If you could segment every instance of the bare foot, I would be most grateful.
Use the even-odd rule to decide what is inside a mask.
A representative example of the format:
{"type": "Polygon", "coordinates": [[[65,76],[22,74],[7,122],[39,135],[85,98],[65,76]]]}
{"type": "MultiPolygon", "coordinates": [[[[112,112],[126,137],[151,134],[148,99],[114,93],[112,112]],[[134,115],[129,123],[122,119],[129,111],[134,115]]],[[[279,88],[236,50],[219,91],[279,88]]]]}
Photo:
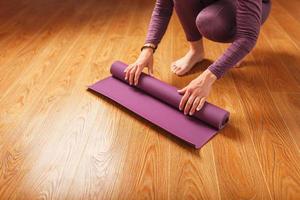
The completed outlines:
{"type": "Polygon", "coordinates": [[[193,68],[193,66],[204,59],[204,52],[203,47],[202,40],[194,42],[190,42],[190,49],[185,56],[184,56],[178,60],[172,63],[171,67],[171,71],[177,75],[179,75],[180,76],[185,74],[193,68]]]}
{"type": "Polygon", "coordinates": [[[204,52],[194,52],[191,50],[189,50],[187,54],[183,57],[176,61],[172,63],[171,67],[171,71],[177,75],[179,75],[180,76],[185,74],[193,68],[193,66],[199,62],[201,62],[204,58],[204,52]]]}

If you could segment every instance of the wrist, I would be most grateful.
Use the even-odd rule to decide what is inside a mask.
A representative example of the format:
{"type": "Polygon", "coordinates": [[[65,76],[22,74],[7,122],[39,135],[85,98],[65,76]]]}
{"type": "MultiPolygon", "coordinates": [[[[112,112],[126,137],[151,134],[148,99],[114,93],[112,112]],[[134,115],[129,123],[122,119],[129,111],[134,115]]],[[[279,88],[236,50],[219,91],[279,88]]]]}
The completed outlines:
{"type": "Polygon", "coordinates": [[[209,69],[207,69],[200,75],[203,75],[205,81],[207,81],[212,84],[213,83],[217,80],[217,79],[216,75],[212,73],[209,69]]]}
{"type": "Polygon", "coordinates": [[[141,49],[142,52],[144,49],[151,49],[153,52],[154,53],[157,48],[158,47],[154,44],[152,43],[147,43],[143,45],[141,49]]]}
{"type": "Polygon", "coordinates": [[[152,54],[150,55],[154,54],[154,52],[152,48],[143,48],[141,52],[148,54],[152,54]]]}

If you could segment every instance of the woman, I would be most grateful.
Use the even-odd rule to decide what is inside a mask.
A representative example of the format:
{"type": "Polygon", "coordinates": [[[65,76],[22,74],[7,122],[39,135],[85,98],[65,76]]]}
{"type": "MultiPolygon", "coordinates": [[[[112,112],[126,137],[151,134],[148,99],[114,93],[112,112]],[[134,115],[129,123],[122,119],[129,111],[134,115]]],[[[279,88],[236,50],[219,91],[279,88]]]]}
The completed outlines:
{"type": "Polygon", "coordinates": [[[143,69],[147,66],[150,76],[153,72],[153,54],[161,40],[166,30],[174,8],[179,18],[190,46],[189,50],[184,57],[172,63],[171,67],[171,71],[178,75],[185,75],[197,63],[203,60],[204,56],[202,37],[218,42],[231,42],[231,44],[225,52],[199,76],[178,92],[183,95],[179,107],[180,110],[184,110],[184,114],[188,114],[193,115],[196,110],[200,110],[209,94],[212,86],[215,81],[223,76],[229,69],[237,64],[252,50],[256,43],[260,31],[260,27],[266,19],[270,11],[271,3],[267,0],[157,0],[152,15],[145,44],[142,48],[140,55],[136,61],[125,69],[125,78],[131,84],[138,84],[138,80],[143,69]]]}

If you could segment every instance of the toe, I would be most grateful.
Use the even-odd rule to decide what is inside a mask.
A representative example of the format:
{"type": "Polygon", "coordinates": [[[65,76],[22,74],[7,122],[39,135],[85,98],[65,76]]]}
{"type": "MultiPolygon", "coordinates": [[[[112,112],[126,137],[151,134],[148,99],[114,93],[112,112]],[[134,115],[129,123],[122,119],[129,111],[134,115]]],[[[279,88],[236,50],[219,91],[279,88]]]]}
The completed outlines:
{"type": "Polygon", "coordinates": [[[183,70],[182,69],[181,67],[177,67],[175,71],[174,72],[178,75],[179,72],[183,70]]]}
{"type": "Polygon", "coordinates": [[[170,69],[171,67],[172,72],[176,66],[175,63],[172,63],[170,69]]]}
{"type": "Polygon", "coordinates": [[[184,70],[181,69],[176,71],[176,75],[180,76],[180,75],[184,74],[181,72],[184,70]]]}
{"type": "Polygon", "coordinates": [[[175,63],[173,66],[172,64],[171,71],[175,73],[175,72],[178,68],[178,67],[175,63]]]}
{"type": "Polygon", "coordinates": [[[179,68],[176,72],[177,75],[180,76],[184,75],[186,73],[187,69],[188,68],[179,68]]]}
{"type": "Polygon", "coordinates": [[[175,67],[171,67],[171,71],[174,72],[175,68],[174,70],[175,67]]]}

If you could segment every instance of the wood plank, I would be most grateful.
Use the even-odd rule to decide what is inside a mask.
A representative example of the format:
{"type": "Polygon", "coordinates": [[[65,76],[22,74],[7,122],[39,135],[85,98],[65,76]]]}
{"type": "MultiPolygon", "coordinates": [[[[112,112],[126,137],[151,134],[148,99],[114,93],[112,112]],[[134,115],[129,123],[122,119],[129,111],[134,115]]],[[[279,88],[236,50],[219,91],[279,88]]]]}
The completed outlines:
{"type": "Polygon", "coordinates": [[[233,74],[233,78],[238,92],[242,98],[242,103],[250,129],[250,133],[261,165],[262,170],[265,175],[266,180],[273,199],[293,199],[300,195],[299,184],[300,186],[300,170],[299,165],[300,159],[300,155],[294,142],[292,137],[290,136],[287,128],[278,110],[277,110],[269,91],[266,90],[267,86],[261,77],[261,75],[255,67],[247,67],[247,68],[236,70],[233,74]]]}
{"type": "MultiPolygon", "coordinates": [[[[221,197],[225,199],[269,199],[271,198],[268,186],[267,186],[264,175],[260,168],[260,162],[257,156],[255,147],[252,141],[249,124],[246,117],[241,100],[241,98],[232,79],[231,72],[216,82],[209,97],[209,101],[226,109],[231,111],[230,121],[227,127],[221,131],[214,139],[212,142],[213,150],[221,197]],[[239,186],[243,184],[243,188],[239,186]],[[254,179],[250,177],[257,177],[254,179]],[[221,155],[220,152],[224,152],[221,155]]],[[[220,45],[207,40],[205,40],[206,55],[209,60],[215,60],[224,52],[228,45],[220,45]]],[[[230,70],[235,72],[235,69],[230,70]]]]}
{"type": "Polygon", "coordinates": [[[253,59],[251,59],[247,62],[243,63],[246,68],[251,67],[251,63],[253,63],[259,72],[267,86],[268,90],[275,92],[290,91],[290,92],[299,90],[299,85],[296,80],[286,67],[284,60],[286,60],[285,55],[279,56],[281,54],[277,52],[279,51],[272,49],[272,45],[276,43],[273,39],[268,36],[262,31],[259,39],[254,50],[250,53],[253,55],[253,59]],[[273,42],[271,46],[271,41],[273,42]]]}
{"type": "MultiPolygon", "coordinates": [[[[64,119],[65,113],[57,111],[66,107],[66,114],[69,110],[72,114],[73,107],[69,107],[62,103],[67,98],[71,98],[67,95],[73,93],[69,89],[78,81],[76,77],[80,76],[80,72],[85,69],[80,66],[89,60],[89,51],[92,51],[87,47],[92,47],[94,42],[95,37],[91,37],[87,40],[83,35],[91,33],[93,31],[98,34],[102,26],[94,26],[98,28],[96,31],[93,25],[99,25],[103,22],[101,21],[96,24],[89,24],[92,16],[96,17],[99,10],[93,7],[92,1],[89,5],[89,14],[83,12],[84,16],[77,15],[87,24],[78,32],[78,29],[73,29],[74,33],[79,32],[81,40],[77,42],[75,46],[71,46],[74,53],[68,52],[67,60],[59,64],[60,70],[57,70],[55,75],[51,77],[50,81],[48,83],[38,95],[36,101],[29,103],[27,112],[23,114],[23,119],[28,119],[29,121],[22,122],[24,127],[17,127],[12,133],[19,136],[15,142],[10,137],[10,141],[6,143],[7,147],[5,152],[9,152],[12,154],[16,151],[17,153],[22,155],[19,160],[15,160],[15,163],[23,166],[18,173],[10,174],[8,170],[1,178],[8,177],[2,180],[2,184],[7,183],[1,187],[1,192],[2,196],[16,195],[19,193],[11,193],[9,187],[12,183],[16,187],[21,184],[20,188],[25,189],[24,193],[21,192],[20,195],[24,195],[28,198],[35,193],[27,194],[28,191],[26,187],[24,188],[21,180],[26,180],[32,183],[32,181],[36,181],[37,179],[31,177],[30,170],[40,166],[38,165],[32,165],[33,161],[37,161],[42,158],[41,164],[46,164],[47,168],[49,163],[44,163],[44,156],[40,156],[43,146],[52,145],[58,142],[61,138],[57,139],[58,136],[66,138],[67,143],[71,145],[73,140],[69,135],[61,135],[59,130],[63,130],[68,132],[72,135],[73,131],[70,130],[73,124],[72,123],[76,123],[76,119],[66,122],[64,119]],[[65,123],[67,127],[71,122],[69,130],[60,129],[65,123]],[[49,132],[49,134],[44,135],[39,134],[42,132],[49,132]],[[56,119],[56,126],[52,126],[52,125],[56,119]],[[29,180],[25,179],[28,178],[25,174],[29,175],[29,180]],[[36,115],[36,113],[40,113],[42,115],[36,115]],[[62,66],[69,66],[67,67],[60,67],[62,66]],[[53,131],[51,135],[50,131],[53,131]]],[[[52,155],[53,151],[47,152],[47,148],[43,150],[46,151],[44,155],[48,153],[52,155]]],[[[31,192],[38,189],[34,187],[31,187],[31,192]]],[[[40,179],[38,172],[34,177],[38,176],[40,179]]],[[[62,144],[62,148],[65,148],[64,144],[62,144]]],[[[9,165],[7,168],[14,167],[9,165]]],[[[62,157],[67,155],[61,154],[62,157]]],[[[64,150],[58,148],[56,150],[64,150]]],[[[76,17],[74,20],[79,20],[76,17]]],[[[56,158],[54,156],[54,163],[56,158]]]]}
{"type": "MultiPolygon", "coordinates": [[[[84,124],[82,124],[84,129],[82,131],[78,130],[78,137],[82,139],[78,139],[77,144],[70,144],[69,147],[73,150],[74,154],[67,152],[69,156],[60,154],[61,149],[56,152],[57,158],[52,160],[52,165],[56,166],[60,166],[60,162],[70,162],[75,164],[71,165],[68,164],[67,168],[70,173],[75,173],[77,166],[81,160],[81,155],[79,158],[78,154],[83,155],[83,150],[86,149],[86,141],[89,140],[90,131],[94,128],[94,124],[87,125],[87,122],[93,121],[97,120],[94,118],[98,112],[97,110],[91,108],[91,95],[86,92],[88,98],[82,97],[82,92],[85,92],[86,87],[84,89],[82,80],[86,81],[85,75],[90,75],[89,68],[82,69],[80,75],[77,79],[76,84],[70,84],[71,86],[73,85],[71,96],[77,95],[81,97],[79,101],[75,102],[71,105],[67,106],[70,107],[65,111],[74,117],[74,121],[62,126],[69,127],[70,131],[66,130],[65,136],[70,138],[62,138],[61,148],[65,149],[66,147],[62,145],[68,140],[72,140],[72,138],[75,133],[70,132],[78,121],[79,125],[84,117],[87,121],[83,120],[84,124]],[[87,113],[83,116],[83,111],[87,113]],[[73,109],[74,111],[70,110],[69,109],[73,109]]],[[[89,59],[89,63],[93,57],[97,57],[97,54],[95,52],[97,46],[102,50],[102,46],[95,40],[100,42],[102,37],[99,32],[104,33],[107,26],[108,20],[102,21],[106,18],[102,18],[112,11],[108,10],[105,12],[96,12],[98,13],[94,20],[93,24],[90,24],[89,27],[94,27],[88,32],[83,35],[90,35],[89,39],[88,44],[84,44],[86,50],[90,49],[91,53],[89,59]],[[96,20],[101,17],[103,20],[96,20]],[[91,35],[91,34],[95,37],[94,39],[91,35]]],[[[61,181],[61,186],[62,184],[65,188],[62,192],[58,186],[57,190],[51,191],[53,195],[59,198],[65,198],[70,190],[69,194],[72,195],[79,191],[81,191],[76,188],[75,192],[69,184],[74,183],[82,183],[75,180],[70,179],[66,180],[65,177],[58,177],[58,179],[53,180],[51,174],[45,176],[42,174],[37,180],[46,180],[39,184],[40,185],[35,185],[37,193],[43,194],[47,189],[48,184],[47,180],[55,184],[56,181],[61,181]]],[[[26,180],[26,185],[29,184],[29,185],[35,183],[28,175],[28,180],[26,180]]],[[[126,5],[122,10],[117,8],[116,12],[124,12],[127,7],[126,5]]],[[[100,7],[102,11],[106,9],[99,5],[96,7],[100,7]]],[[[116,15],[115,21],[121,19],[116,15]]],[[[61,171],[64,172],[66,168],[60,168],[61,171]]],[[[77,52],[78,48],[74,47],[74,51],[77,52]]],[[[33,168],[32,173],[37,172],[33,168]]],[[[80,44],[85,42],[82,41],[77,43],[80,44]]],[[[86,39],[82,38],[82,40],[87,41],[86,39]]],[[[76,80],[76,76],[72,78],[76,80]]],[[[69,101],[72,97],[68,97],[69,101]]],[[[58,141],[53,141],[54,144],[58,141]]],[[[73,60],[71,57],[69,61],[73,60]]],[[[89,65],[86,63],[86,67],[89,65]]],[[[48,147],[51,149],[51,146],[48,147]]]]}
{"type": "MultiPolygon", "coordinates": [[[[15,82],[8,87],[6,95],[5,93],[0,99],[0,103],[1,107],[5,108],[1,114],[3,120],[4,119],[3,123],[1,127],[3,132],[9,132],[14,124],[18,124],[18,119],[22,120],[23,115],[34,105],[36,99],[44,89],[48,81],[59,68],[63,61],[64,61],[70,50],[77,41],[79,35],[76,28],[72,29],[65,28],[48,39],[53,40],[38,56],[34,57],[34,62],[27,65],[28,66],[21,80],[15,82]]],[[[82,11],[78,11],[76,15],[75,14],[72,19],[74,23],[85,16],[85,9],[88,9],[87,5],[82,7],[82,11]]],[[[12,135],[7,134],[3,136],[2,141],[4,141],[4,137],[9,137],[11,141],[13,139],[12,135]]],[[[80,29],[83,24],[78,24],[77,28],[80,29]]],[[[22,125],[26,126],[25,121],[22,125]]]]}
{"type": "Polygon", "coordinates": [[[0,48],[2,48],[1,55],[5,52],[14,50],[14,48],[22,45],[26,41],[30,38],[34,38],[39,35],[41,30],[46,30],[42,28],[46,26],[51,22],[53,23],[53,19],[60,13],[59,11],[64,9],[68,4],[61,5],[61,2],[49,2],[45,1],[47,2],[43,4],[36,2],[31,2],[29,8],[24,8],[19,11],[14,12],[14,10],[12,10],[11,16],[5,16],[5,22],[0,24],[0,33],[1,37],[0,44],[0,48]]]}
{"type": "MultiPolygon", "coordinates": [[[[4,97],[6,90],[10,84],[15,83],[18,78],[26,71],[28,64],[34,60],[35,56],[39,54],[45,48],[52,36],[58,29],[63,27],[63,24],[57,22],[68,22],[61,19],[68,16],[74,13],[71,9],[69,12],[64,12],[64,7],[60,8],[62,9],[58,9],[56,14],[53,14],[53,18],[49,17],[49,21],[45,22],[45,18],[39,18],[39,15],[35,16],[35,18],[30,19],[34,20],[27,23],[32,23],[37,25],[42,24],[44,25],[40,31],[36,30],[36,34],[32,34],[31,30],[24,30],[20,32],[21,36],[17,34],[15,39],[13,36],[11,43],[8,43],[8,46],[1,47],[5,50],[1,50],[0,65],[0,72],[2,75],[0,78],[0,90],[2,94],[0,98],[4,97]]],[[[51,13],[45,11],[46,15],[51,13]]]]}
{"type": "Polygon", "coordinates": [[[280,4],[282,6],[286,9],[286,14],[293,16],[293,18],[297,20],[299,23],[300,21],[300,14],[298,9],[300,6],[300,2],[296,0],[292,1],[277,0],[273,2],[275,3],[273,4],[280,4]]]}
{"type": "MultiPolygon", "coordinates": [[[[98,97],[86,91],[86,86],[98,80],[110,75],[109,66],[116,59],[129,63],[133,62],[140,53],[140,48],[143,43],[155,1],[133,0],[115,0],[111,1],[97,0],[70,0],[66,1],[52,0],[27,0],[13,1],[0,0],[0,104],[0,196],[4,199],[201,199],[297,199],[300,194],[299,120],[300,116],[299,93],[299,81],[300,65],[298,33],[299,20],[294,10],[299,3],[294,0],[285,3],[281,0],[273,0],[273,8],[270,18],[263,27],[256,47],[244,61],[244,67],[232,69],[226,76],[216,82],[208,100],[231,111],[231,118],[228,126],[199,151],[189,147],[185,143],[116,104],[104,98],[98,97]]],[[[205,40],[206,61],[198,65],[187,76],[179,77],[170,72],[171,62],[183,56],[188,49],[188,44],[175,11],[165,36],[155,54],[154,76],[179,88],[184,87],[222,54],[228,44],[220,44],[205,40]]]]}
{"type": "Polygon", "coordinates": [[[272,92],[272,97],[276,103],[276,106],[282,116],[291,136],[292,136],[295,142],[298,146],[298,150],[300,153],[300,136],[299,132],[300,128],[300,100],[299,102],[300,97],[300,93],[288,93],[276,92],[272,92]]]}
{"type": "Polygon", "coordinates": [[[279,81],[276,80],[276,84],[274,84],[274,80],[266,79],[269,89],[272,91],[287,91],[300,92],[300,70],[297,64],[300,60],[299,56],[300,50],[284,29],[280,25],[273,16],[270,16],[267,22],[266,26],[262,27],[263,31],[260,39],[258,43],[265,43],[264,47],[271,46],[267,51],[267,47],[263,52],[257,52],[265,56],[260,56],[256,54],[257,57],[263,57],[259,61],[265,66],[260,68],[263,74],[263,78],[266,78],[265,74],[269,73],[273,73],[273,79],[282,79],[279,81]],[[264,70],[270,66],[270,70],[264,70]]]}
{"type": "MultiPolygon", "coordinates": [[[[282,28],[281,27],[280,32],[283,31],[284,33],[284,35],[289,35],[289,36],[297,46],[298,49],[300,49],[300,43],[299,39],[300,31],[300,21],[296,19],[291,16],[292,12],[291,12],[282,6],[282,4],[280,4],[276,1],[275,0],[272,4],[272,13],[277,13],[272,15],[271,15],[278,23],[282,28]]],[[[289,3],[293,3],[296,1],[288,1],[287,4],[289,3]]]]}

